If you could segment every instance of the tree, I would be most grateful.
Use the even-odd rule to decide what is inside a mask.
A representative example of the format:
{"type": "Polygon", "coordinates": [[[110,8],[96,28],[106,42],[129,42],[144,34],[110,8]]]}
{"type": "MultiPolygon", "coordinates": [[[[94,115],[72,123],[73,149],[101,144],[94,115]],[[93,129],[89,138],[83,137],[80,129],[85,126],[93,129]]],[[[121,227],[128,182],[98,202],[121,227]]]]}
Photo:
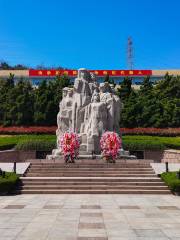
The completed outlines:
{"type": "Polygon", "coordinates": [[[34,93],[31,85],[30,82],[21,80],[22,81],[19,81],[15,87],[15,91],[17,96],[16,98],[16,102],[17,116],[17,120],[15,124],[16,125],[33,125],[33,121],[34,105],[34,93]]]}
{"type": "Polygon", "coordinates": [[[9,70],[11,67],[7,62],[3,61],[0,63],[0,69],[3,70],[9,70]]]}
{"type": "Polygon", "coordinates": [[[37,89],[35,89],[35,94],[34,101],[35,99],[34,106],[34,124],[37,125],[46,125],[46,114],[45,110],[47,105],[48,100],[47,97],[47,83],[46,81],[42,81],[37,89]]]}
{"type": "Polygon", "coordinates": [[[152,92],[153,88],[153,86],[149,76],[148,76],[144,78],[142,85],[140,88],[140,92],[138,93],[145,95],[150,94],[148,93],[152,92]]]}
{"type": "Polygon", "coordinates": [[[3,119],[3,124],[7,126],[8,125],[32,125],[33,123],[33,112],[34,110],[33,105],[34,101],[32,88],[30,83],[26,81],[20,80],[14,87],[8,90],[6,97],[6,104],[3,119]]]}
{"type": "Polygon", "coordinates": [[[38,89],[35,90],[35,100],[34,107],[35,111],[34,114],[34,123],[37,125],[55,125],[56,123],[57,114],[59,110],[59,102],[61,101],[62,97],[62,90],[64,87],[68,87],[70,84],[70,79],[65,75],[60,75],[62,76],[57,76],[55,80],[54,81],[50,81],[48,82],[44,81],[40,84],[38,89]]]}
{"type": "Polygon", "coordinates": [[[125,101],[130,95],[132,91],[133,91],[131,86],[132,84],[132,79],[128,78],[130,77],[125,77],[121,85],[121,87],[118,91],[118,94],[123,101],[125,101]]]}
{"type": "Polygon", "coordinates": [[[140,108],[139,103],[137,99],[137,92],[136,94],[133,90],[128,97],[128,98],[125,99],[123,108],[121,114],[121,119],[120,126],[123,127],[130,127],[128,128],[134,127],[138,127],[138,116],[140,108]]]}
{"type": "Polygon", "coordinates": [[[0,69],[3,70],[21,70],[28,69],[28,67],[24,65],[20,64],[19,64],[12,66],[7,63],[8,62],[2,61],[0,64],[0,69]]]}
{"type": "Polygon", "coordinates": [[[12,74],[10,74],[8,78],[6,80],[4,79],[0,80],[0,124],[10,124],[10,122],[6,122],[6,117],[4,116],[8,115],[9,102],[10,93],[14,88],[14,75],[12,74]]]}
{"type": "Polygon", "coordinates": [[[156,97],[153,92],[153,88],[152,83],[149,76],[145,77],[141,87],[138,93],[138,98],[139,106],[141,106],[139,110],[139,116],[138,125],[143,127],[147,127],[151,126],[153,120],[151,118],[153,114],[151,114],[155,111],[156,107],[156,103],[155,99],[156,97]]]}

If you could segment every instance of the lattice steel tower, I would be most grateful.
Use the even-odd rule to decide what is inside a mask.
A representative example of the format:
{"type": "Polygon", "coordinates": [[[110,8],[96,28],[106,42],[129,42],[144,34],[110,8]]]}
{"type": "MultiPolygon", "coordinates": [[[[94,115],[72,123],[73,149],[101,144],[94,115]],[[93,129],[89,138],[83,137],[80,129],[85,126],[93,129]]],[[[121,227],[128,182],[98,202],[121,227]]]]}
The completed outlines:
{"type": "Polygon", "coordinates": [[[134,54],[133,45],[133,41],[131,37],[128,37],[127,53],[127,65],[128,69],[132,70],[134,67],[134,54]]]}

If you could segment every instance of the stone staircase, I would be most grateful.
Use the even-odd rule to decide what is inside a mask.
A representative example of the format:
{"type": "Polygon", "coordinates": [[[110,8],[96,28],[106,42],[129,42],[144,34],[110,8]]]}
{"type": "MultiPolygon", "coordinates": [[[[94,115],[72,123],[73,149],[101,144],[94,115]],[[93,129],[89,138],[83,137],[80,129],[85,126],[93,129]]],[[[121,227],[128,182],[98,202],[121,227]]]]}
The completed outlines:
{"type": "Polygon", "coordinates": [[[21,181],[16,189],[17,193],[43,194],[72,194],[76,193],[81,194],[142,194],[169,194],[170,192],[168,188],[155,173],[150,164],[122,163],[111,164],[101,163],[95,163],[91,164],[85,163],[66,165],[62,163],[32,163],[25,176],[21,177],[21,181]]]}

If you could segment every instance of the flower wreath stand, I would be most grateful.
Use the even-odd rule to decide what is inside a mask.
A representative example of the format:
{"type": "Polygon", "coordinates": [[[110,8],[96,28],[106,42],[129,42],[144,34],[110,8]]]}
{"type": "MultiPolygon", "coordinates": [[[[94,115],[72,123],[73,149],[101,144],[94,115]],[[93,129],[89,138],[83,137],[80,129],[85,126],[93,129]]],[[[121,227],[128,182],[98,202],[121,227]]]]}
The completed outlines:
{"type": "Polygon", "coordinates": [[[104,160],[108,163],[113,163],[117,162],[114,160],[117,158],[120,147],[121,149],[122,142],[120,138],[117,133],[113,132],[105,132],[102,136],[100,141],[101,149],[102,150],[101,153],[103,157],[104,160]]]}
{"type": "Polygon", "coordinates": [[[80,143],[79,138],[77,134],[72,132],[65,132],[61,138],[60,141],[60,147],[62,151],[64,158],[64,160],[66,164],[71,163],[75,163],[75,158],[76,160],[79,154],[80,143]]]}

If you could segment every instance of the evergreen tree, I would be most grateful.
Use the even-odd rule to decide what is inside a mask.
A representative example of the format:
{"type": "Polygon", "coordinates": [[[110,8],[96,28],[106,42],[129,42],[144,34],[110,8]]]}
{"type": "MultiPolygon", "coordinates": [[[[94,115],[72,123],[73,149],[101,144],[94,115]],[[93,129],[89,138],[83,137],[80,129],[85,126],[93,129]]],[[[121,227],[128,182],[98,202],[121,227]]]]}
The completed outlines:
{"type": "Polygon", "coordinates": [[[8,125],[32,125],[33,123],[33,101],[34,103],[32,87],[30,83],[26,81],[20,80],[14,87],[9,89],[6,95],[6,105],[4,114],[3,119],[3,124],[7,126],[8,125]]]}
{"type": "Polygon", "coordinates": [[[59,102],[61,101],[62,97],[62,90],[64,87],[68,87],[70,85],[70,81],[68,77],[65,75],[61,75],[63,76],[57,76],[55,80],[56,81],[50,81],[48,82],[44,81],[40,84],[38,89],[35,90],[34,117],[34,123],[37,125],[56,125],[56,122],[57,114],[59,110],[59,102]]]}
{"type": "Polygon", "coordinates": [[[37,125],[46,125],[46,109],[48,101],[47,96],[47,85],[46,81],[42,81],[39,86],[35,91],[35,95],[34,110],[34,124],[37,125]]]}
{"type": "Polygon", "coordinates": [[[144,95],[146,95],[150,93],[151,91],[152,93],[153,87],[153,86],[149,76],[145,77],[141,87],[140,88],[140,92],[138,92],[144,95]]]}
{"type": "Polygon", "coordinates": [[[10,74],[8,78],[0,80],[0,124],[4,125],[8,125],[12,124],[8,121],[6,123],[6,117],[4,116],[8,115],[8,108],[12,107],[9,104],[10,93],[14,88],[14,75],[12,74],[10,74]]]}
{"type": "Polygon", "coordinates": [[[124,102],[123,107],[121,114],[121,119],[120,126],[123,127],[130,127],[128,128],[134,127],[138,127],[138,116],[140,109],[139,110],[140,106],[139,107],[138,102],[137,97],[138,99],[137,92],[136,94],[133,90],[128,97],[124,102]]]}
{"type": "Polygon", "coordinates": [[[128,77],[125,77],[121,85],[121,87],[118,91],[118,94],[123,101],[127,99],[130,95],[132,91],[133,91],[131,85],[132,87],[132,79],[128,77]]]}
{"type": "Polygon", "coordinates": [[[30,83],[31,82],[20,80],[15,87],[16,99],[16,104],[17,114],[17,120],[15,123],[15,125],[33,125],[33,121],[34,121],[33,117],[34,109],[34,92],[30,83]]]}

